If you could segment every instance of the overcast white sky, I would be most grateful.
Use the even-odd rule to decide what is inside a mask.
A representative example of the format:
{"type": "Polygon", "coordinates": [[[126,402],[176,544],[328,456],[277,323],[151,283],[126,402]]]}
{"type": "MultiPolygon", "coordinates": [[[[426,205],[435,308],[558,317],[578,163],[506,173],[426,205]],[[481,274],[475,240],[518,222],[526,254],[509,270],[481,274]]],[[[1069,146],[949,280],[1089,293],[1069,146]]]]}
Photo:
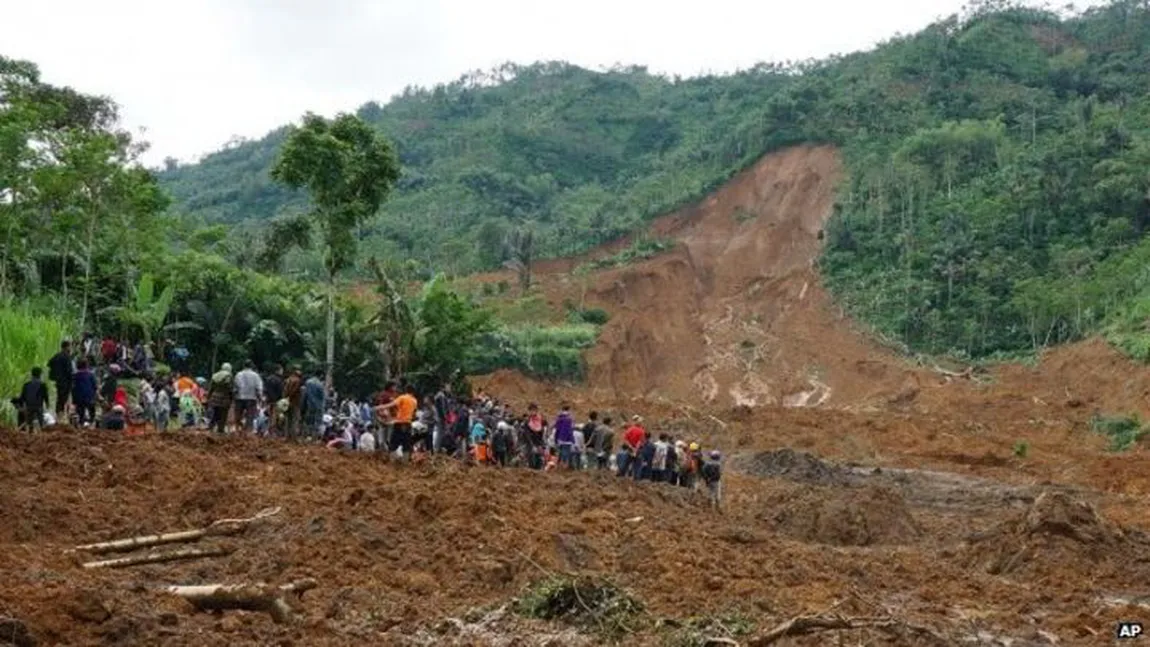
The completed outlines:
{"type": "Polygon", "coordinates": [[[685,75],[730,71],[759,62],[815,57],[866,48],[899,32],[909,33],[960,9],[964,0],[713,0],[699,1],[635,0],[584,0],[575,3],[540,0],[0,0],[0,54],[38,62],[46,81],[113,97],[121,106],[126,126],[147,129],[143,137],[153,145],[145,160],[154,165],[168,155],[187,161],[217,149],[232,136],[258,137],[310,110],[326,114],[353,109],[370,99],[384,101],[408,84],[426,85],[453,80],[468,70],[489,68],[501,63],[561,59],[594,68],[618,63],[647,65],[654,71],[685,75]]]}

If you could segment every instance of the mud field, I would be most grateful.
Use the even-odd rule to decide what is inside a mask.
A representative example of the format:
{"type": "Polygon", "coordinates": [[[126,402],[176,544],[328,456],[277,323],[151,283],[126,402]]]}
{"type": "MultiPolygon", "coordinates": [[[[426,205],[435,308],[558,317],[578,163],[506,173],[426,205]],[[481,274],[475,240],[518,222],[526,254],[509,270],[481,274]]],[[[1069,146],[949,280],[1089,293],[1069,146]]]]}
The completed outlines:
{"type": "Polygon", "coordinates": [[[840,163],[832,148],[801,147],[766,157],[705,201],[652,223],[653,232],[679,242],[674,250],[638,264],[573,278],[574,266],[627,244],[622,240],[583,257],[538,264],[538,288],[550,303],[582,298],[612,314],[598,345],[587,352],[589,380],[581,385],[539,384],[511,372],[485,376],[475,382],[520,408],[532,400],[551,410],[568,399],[580,420],[593,408],[617,418],[642,413],[651,430],[699,440],[725,451],[724,508],[714,512],[699,495],[665,485],[624,481],[603,473],[537,473],[433,461],[410,465],[312,447],[191,433],[131,438],[58,429],[34,436],[0,433],[0,645],[667,645],[1105,645],[1119,620],[1150,620],[1150,455],[1141,444],[1115,454],[1090,426],[1092,415],[1148,414],[1150,376],[1097,340],[1051,351],[1033,366],[1004,366],[981,372],[907,361],[868,339],[843,317],[819,283],[816,267],[822,227],[832,210],[840,163]],[[81,562],[122,556],[66,552],[80,544],[198,528],[275,510],[233,534],[213,535],[188,546],[219,553],[202,559],[114,568],[84,568],[81,562]],[[292,617],[279,623],[266,611],[201,611],[165,589],[171,585],[260,584],[273,587],[307,580],[315,585],[301,596],[283,595],[292,617]]]}

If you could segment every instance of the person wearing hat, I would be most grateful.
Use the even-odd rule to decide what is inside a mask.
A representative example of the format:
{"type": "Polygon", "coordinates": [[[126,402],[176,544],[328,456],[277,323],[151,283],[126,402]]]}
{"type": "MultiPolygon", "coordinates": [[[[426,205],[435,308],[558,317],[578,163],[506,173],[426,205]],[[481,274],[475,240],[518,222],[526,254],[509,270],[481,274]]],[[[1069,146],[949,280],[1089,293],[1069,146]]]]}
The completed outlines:
{"type": "Polygon", "coordinates": [[[709,459],[703,463],[701,470],[701,475],[703,480],[707,487],[710,498],[712,508],[717,510],[721,508],[721,453],[717,450],[712,450],[709,455],[709,459]]]}

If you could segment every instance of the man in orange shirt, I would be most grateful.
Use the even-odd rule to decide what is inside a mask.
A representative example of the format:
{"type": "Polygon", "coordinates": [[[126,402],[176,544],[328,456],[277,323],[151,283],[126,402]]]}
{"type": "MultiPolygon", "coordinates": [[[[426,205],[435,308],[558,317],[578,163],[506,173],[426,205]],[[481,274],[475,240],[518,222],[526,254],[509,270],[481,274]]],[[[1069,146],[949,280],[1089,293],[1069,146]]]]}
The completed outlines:
{"type": "Polygon", "coordinates": [[[402,449],[403,458],[410,457],[413,450],[412,444],[411,427],[418,406],[418,402],[414,395],[415,390],[413,386],[408,386],[403,393],[390,402],[381,405],[384,410],[394,410],[391,438],[389,449],[393,451],[398,448],[402,449]]]}

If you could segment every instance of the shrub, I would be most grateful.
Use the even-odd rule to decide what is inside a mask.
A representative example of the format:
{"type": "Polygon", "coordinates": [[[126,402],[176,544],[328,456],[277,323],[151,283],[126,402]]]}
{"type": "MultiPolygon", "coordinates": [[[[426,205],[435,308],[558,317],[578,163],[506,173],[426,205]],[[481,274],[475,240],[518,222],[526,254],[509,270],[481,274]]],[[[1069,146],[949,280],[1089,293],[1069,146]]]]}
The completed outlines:
{"type": "Polygon", "coordinates": [[[610,317],[608,312],[601,308],[590,308],[577,311],[580,322],[601,326],[606,324],[610,317]]]}
{"type": "Polygon", "coordinates": [[[1110,451],[1118,452],[1127,450],[1140,440],[1147,432],[1136,414],[1121,416],[1104,416],[1097,414],[1091,419],[1091,429],[1110,438],[1110,451]]]}

